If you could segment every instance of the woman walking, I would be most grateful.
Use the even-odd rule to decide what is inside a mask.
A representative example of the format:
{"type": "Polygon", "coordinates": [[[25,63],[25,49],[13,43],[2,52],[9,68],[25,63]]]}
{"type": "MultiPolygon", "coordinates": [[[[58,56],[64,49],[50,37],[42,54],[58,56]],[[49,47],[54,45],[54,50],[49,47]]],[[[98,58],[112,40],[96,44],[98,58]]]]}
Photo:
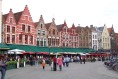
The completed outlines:
{"type": "Polygon", "coordinates": [[[60,71],[62,70],[63,61],[61,56],[60,55],[57,61],[60,71]]]}
{"type": "Polygon", "coordinates": [[[44,71],[46,64],[44,58],[42,61],[42,66],[44,71]]]}

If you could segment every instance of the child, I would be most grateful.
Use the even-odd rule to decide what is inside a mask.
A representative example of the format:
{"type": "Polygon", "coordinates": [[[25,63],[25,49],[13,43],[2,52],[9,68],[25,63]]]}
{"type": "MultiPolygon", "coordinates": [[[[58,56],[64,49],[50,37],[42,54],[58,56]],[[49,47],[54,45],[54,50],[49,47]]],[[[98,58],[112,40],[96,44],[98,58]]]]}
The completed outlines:
{"type": "Polygon", "coordinates": [[[44,71],[46,64],[44,58],[42,61],[42,66],[44,71]]]}

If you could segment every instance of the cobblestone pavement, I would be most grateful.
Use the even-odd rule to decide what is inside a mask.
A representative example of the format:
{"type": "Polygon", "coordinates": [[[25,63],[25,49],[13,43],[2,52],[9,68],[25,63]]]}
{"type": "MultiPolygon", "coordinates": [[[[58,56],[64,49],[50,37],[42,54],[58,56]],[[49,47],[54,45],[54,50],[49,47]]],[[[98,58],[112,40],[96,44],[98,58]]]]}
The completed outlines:
{"type": "Polygon", "coordinates": [[[41,66],[27,66],[24,68],[15,69],[11,70],[8,70],[6,74],[6,79],[118,79],[118,73],[114,71],[110,70],[109,70],[104,66],[103,62],[98,61],[94,63],[88,62],[85,64],[74,63],[70,63],[69,67],[63,67],[63,70],[61,71],[59,71],[59,69],[56,71],[51,71],[51,70],[50,66],[46,65],[46,69],[44,71],[41,66]]]}

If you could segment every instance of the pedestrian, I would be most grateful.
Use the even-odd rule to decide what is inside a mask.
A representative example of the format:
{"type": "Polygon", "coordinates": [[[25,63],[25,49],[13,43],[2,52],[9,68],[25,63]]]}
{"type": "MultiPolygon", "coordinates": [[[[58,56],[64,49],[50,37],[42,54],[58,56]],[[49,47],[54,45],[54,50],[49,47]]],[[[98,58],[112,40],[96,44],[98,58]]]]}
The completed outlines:
{"type": "Polygon", "coordinates": [[[31,54],[30,59],[30,65],[33,66],[33,56],[31,54]]]}
{"type": "Polygon", "coordinates": [[[44,71],[46,64],[44,58],[42,61],[42,66],[44,71]]]}
{"type": "Polygon", "coordinates": [[[85,56],[82,58],[84,65],[86,61],[85,56]]]}
{"type": "Polygon", "coordinates": [[[67,54],[65,58],[66,67],[70,66],[69,65],[70,59],[67,54]]]}
{"type": "Polygon", "coordinates": [[[59,59],[58,57],[57,61],[60,71],[62,70],[63,61],[61,56],[59,56],[59,59]]]}
{"type": "Polygon", "coordinates": [[[6,62],[6,61],[4,56],[0,56],[0,67],[1,75],[1,79],[5,79],[6,71],[6,65],[7,67],[6,62]]]}
{"type": "Polygon", "coordinates": [[[53,61],[53,71],[56,71],[57,69],[57,60],[56,56],[54,56],[53,61]]]}

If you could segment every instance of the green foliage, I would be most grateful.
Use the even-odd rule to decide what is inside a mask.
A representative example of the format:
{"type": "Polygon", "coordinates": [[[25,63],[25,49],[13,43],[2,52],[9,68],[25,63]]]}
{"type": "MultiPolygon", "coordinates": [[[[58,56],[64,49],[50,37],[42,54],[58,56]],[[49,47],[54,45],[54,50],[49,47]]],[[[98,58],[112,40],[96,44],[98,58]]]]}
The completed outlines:
{"type": "Polygon", "coordinates": [[[5,63],[8,65],[16,65],[17,63],[17,61],[9,61],[5,63]]]}

